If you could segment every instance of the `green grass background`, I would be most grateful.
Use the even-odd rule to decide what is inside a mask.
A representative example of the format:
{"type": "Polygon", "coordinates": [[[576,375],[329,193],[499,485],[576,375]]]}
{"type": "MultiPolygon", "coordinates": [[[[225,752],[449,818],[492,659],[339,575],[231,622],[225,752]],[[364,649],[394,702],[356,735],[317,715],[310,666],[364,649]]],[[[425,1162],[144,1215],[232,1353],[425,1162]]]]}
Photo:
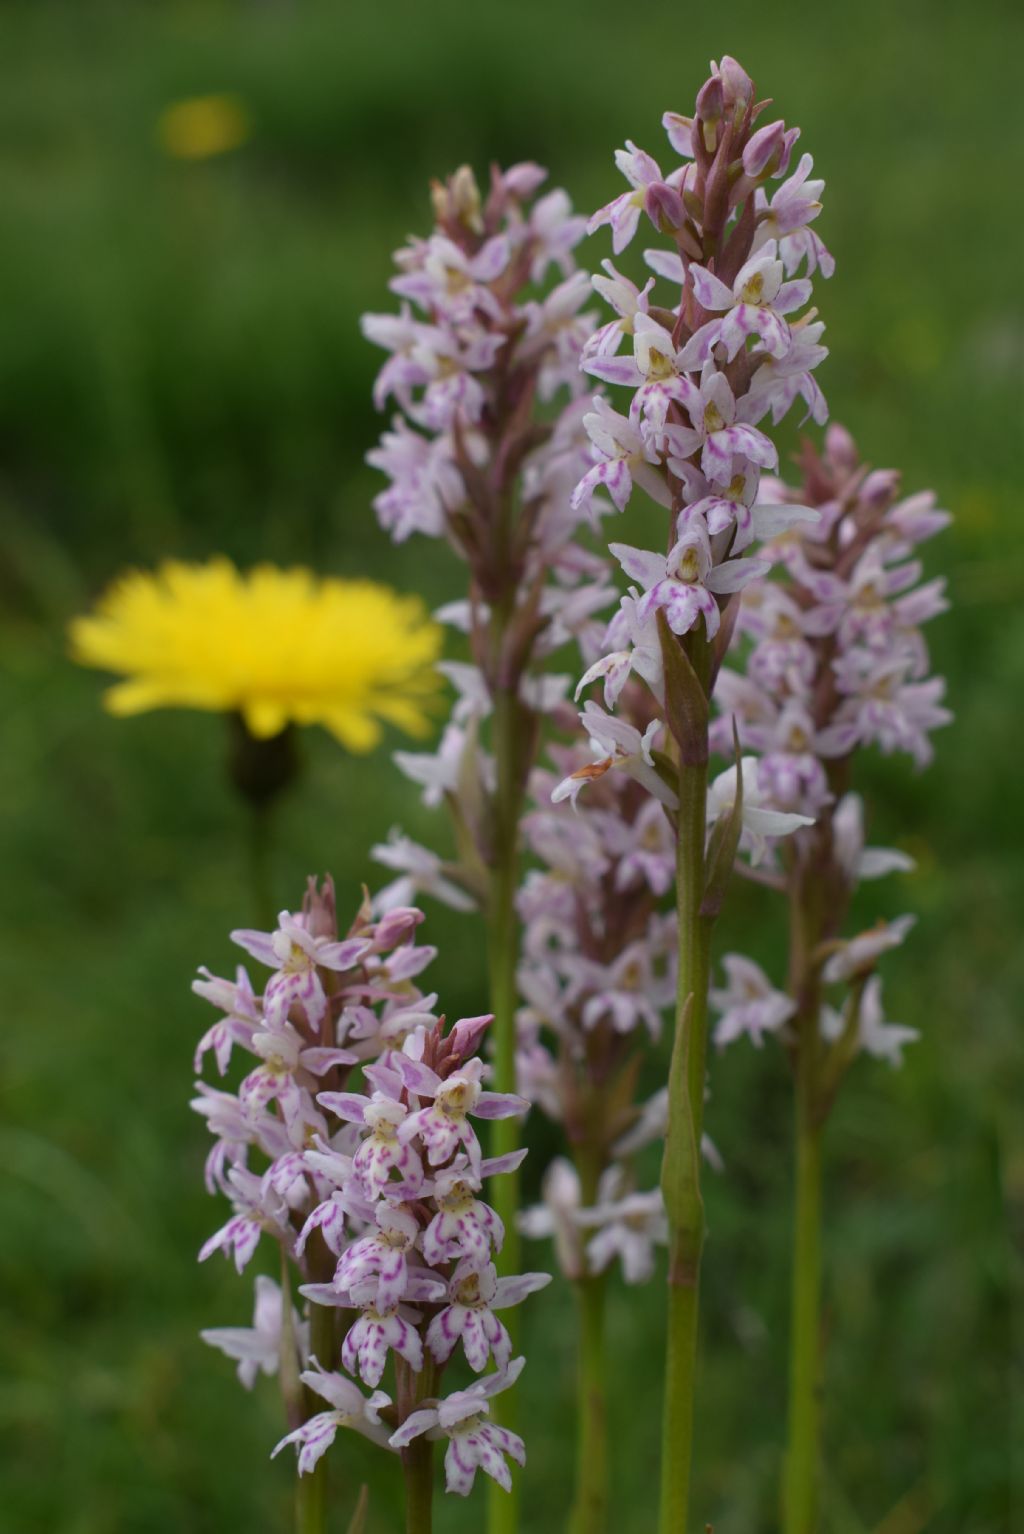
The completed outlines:
{"type": "MultiPolygon", "coordinates": [[[[251,918],[239,811],[225,786],[221,721],[163,713],[120,724],[99,712],[100,680],[67,664],[62,627],[123,564],[218,552],[376,574],[439,599],[457,590],[458,572],[438,546],[389,547],[368,510],[375,479],[361,461],[378,428],[368,397],[377,359],[358,337],[357,314],[387,305],[388,252],[427,220],[426,179],[460,163],[538,157],[587,209],[619,189],[610,152],[628,135],[658,154],[662,109],[686,109],[709,56],[735,52],[803,135],[829,185],[819,228],[838,258],[837,276],[818,293],[833,353],[820,374],[834,410],[876,464],[901,466],[909,490],[933,484],[957,521],[927,555],[930,571],[949,570],[955,610],[933,632],[958,724],[938,737],[938,764],[920,779],[901,761],[864,763],[875,836],[913,851],[917,873],[869,890],[864,917],[916,910],[920,928],[885,968],[891,1014],[923,1031],[901,1074],[859,1063],[828,1137],[827,1534],[1009,1534],[1013,1432],[1024,1426],[1012,1357],[1019,1296],[1010,1232],[1024,1205],[1020,1042],[1024,973],[1020,711],[1024,679],[1024,553],[1018,532],[1021,487],[1020,8],[1011,2],[693,5],[399,0],[384,5],[7,3],[0,12],[0,537],[0,867],[0,1529],[67,1534],[286,1529],[291,1466],[266,1459],[280,1428],[273,1385],[244,1396],[228,1363],[197,1342],[199,1326],[247,1321],[251,1294],[225,1263],[196,1267],[194,1251],[223,1216],[200,1186],[205,1132],[188,1110],[191,1046],[207,1015],[188,990],[194,965],[231,963],[227,929],[251,918]],[[179,97],[236,91],[255,123],[245,148],[204,165],[169,161],[155,139],[157,114],[179,97]]],[[[722,1534],[770,1534],[784,1413],[789,1094],[781,1058],[741,1047],[713,1063],[710,1126],[728,1166],[710,1185],[696,1510],[722,1534]]],[[[310,735],[303,788],[286,806],[274,873],[279,900],[294,899],[306,872],[332,868],[344,892],[368,876],[367,847],[396,821],[428,839],[435,829],[383,757],[357,762],[310,735]]],[[[633,1534],[652,1528],[662,1341],[657,1286],[611,1296],[614,1528],[633,1534]]],[[[572,1356],[568,1296],[559,1288],[526,1307],[527,1527],[564,1529],[572,1432],[572,1356]]],[[[481,1008],[480,942],[462,918],[431,913],[444,1005],[456,1014],[481,1008]]],[[[773,962],[779,921],[750,890],[735,899],[722,940],[773,962]]],[[[440,1529],[465,1534],[483,1526],[481,1494],[442,1506],[440,1529]]],[[[394,1491],[375,1483],[371,1530],[399,1527],[394,1491]]],[[[363,1451],[354,1439],[337,1460],[355,1487],[363,1451]]]]}

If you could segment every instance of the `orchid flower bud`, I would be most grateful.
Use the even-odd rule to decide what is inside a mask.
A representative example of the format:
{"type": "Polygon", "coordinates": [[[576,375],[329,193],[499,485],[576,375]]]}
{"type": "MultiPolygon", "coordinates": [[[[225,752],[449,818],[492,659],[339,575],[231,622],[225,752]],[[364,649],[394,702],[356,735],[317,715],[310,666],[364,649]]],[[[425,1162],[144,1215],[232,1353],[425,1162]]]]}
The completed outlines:
{"type": "Polygon", "coordinates": [[[487,1029],[493,1021],[493,1014],[489,1013],[474,1017],[462,1019],[456,1022],[445,1042],[448,1048],[446,1060],[450,1061],[452,1070],[478,1052],[487,1029]]]}
{"type": "Polygon", "coordinates": [[[702,86],[696,98],[695,115],[702,122],[712,126],[718,123],[723,115],[724,105],[724,96],[722,78],[714,73],[702,86]]]}
{"type": "Polygon", "coordinates": [[[376,924],[373,935],[375,948],[382,952],[388,952],[406,941],[411,940],[416,928],[424,919],[422,911],[414,907],[394,907],[386,912],[376,924]]]}
{"type": "Polygon", "coordinates": [[[653,182],[645,188],[644,203],[645,210],[654,225],[660,232],[671,233],[680,227],[686,219],[682,199],[678,191],[664,182],[653,182]]]}
{"type": "Polygon", "coordinates": [[[724,109],[729,112],[735,107],[745,108],[753,95],[753,81],[743,68],[733,57],[725,55],[718,66],[718,75],[722,85],[724,109]]]}
{"type": "Polygon", "coordinates": [[[318,888],[315,878],[310,878],[302,905],[306,928],[314,938],[322,938],[333,941],[338,937],[335,892],[333,879],[328,875],[318,888]]]}
{"type": "Polygon", "coordinates": [[[456,170],[446,183],[435,181],[431,184],[431,201],[438,223],[444,225],[461,225],[474,234],[482,234],[484,227],[481,215],[481,194],[471,167],[465,164],[456,170]]]}
{"type": "Polygon", "coordinates": [[[858,462],[858,455],[855,442],[850,432],[838,422],[831,422],[825,431],[825,455],[829,463],[840,469],[850,472],[855,468],[858,462]]]}
{"type": "Polygon", "coordinates": [[[785,137],[785,124],[781,119],[764,126],[755,131],[744,148],[742,155],[743,168],[748,177],[757,178],[769,172],[782,149],[785,137]]]}
{"type": "Polygon", "coordinates": [[[507,193],[518,200],[524,200],[533,196],[547,178],[548,172],[536,163],[523,161],[516,164],[500,174],[501,184],[507,193]]]}
{"type": "Polygon", "coordinates": [[[860,490],[860,500],[875,509],[880,509],[891,502],[898,490],[901,476],[898,470],[875,470],[866,476],[860,490]]]}

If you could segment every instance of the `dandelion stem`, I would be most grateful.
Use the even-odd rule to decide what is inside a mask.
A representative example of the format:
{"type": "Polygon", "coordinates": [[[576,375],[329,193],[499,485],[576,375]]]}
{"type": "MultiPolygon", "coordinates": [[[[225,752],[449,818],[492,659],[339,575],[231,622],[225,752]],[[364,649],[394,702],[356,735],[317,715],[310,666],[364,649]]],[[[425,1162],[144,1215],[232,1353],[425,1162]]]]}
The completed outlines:
{"type": "Polygon", "coordinates": [[[254,907],[255,919],[263,926],[274,928],[276,915],[272,893],[271,858],[273,822],[273,808],[269,802],[253,803],[249,806],[248,842],[250,883],[254,907]]]}
{"type": "Polygon", "coordinates": [[[290,724],[276,735],[265,739],[252,735],[241,714],[228,715],[228,773],[232,786],[246,805],[248,813],[247,842],[250,884],[256,918],[262,926],[273,927],[277,909],[274,903],[271,862],[273,818],[277,801],[297,776],[300,765],[294,727],[290,724]]]}
{"type": "MultiPolygon", "coordinates": [[[[680,762],[677,853],[678,973],[676,1028],[669,1084],[669,1122],[662,1176],[669,1226],[668,1306],[662,1440],[660,1534],[683,1534],[686,1528],[690,1491],[699,1297],[699,1276],[704,1233],[704,1215],[700,1187],[700,1151],[704,1103],[711,920],[701,914],[705,880],[705,848],[708,751],[706,722],[700,739],[690,740],[680,762]]],[[[710,656],[703,628],[687,636],[686,649],[699,682],[707,692],[710,656]]]]}
{"type": "MultiPolygon", "coordinates": [[[[519,938],[514,900],[519,880],[518,825],[523,802],[518,763],[518,698],[510,689],[499,689],[494,701],[493,745],[497,778],[494,811],[494,840],[488,908],[488,943],[490,1006],[494,1014],[494,1088],[501,1093],[516,1090],[515,1052],[516,972],[519,938]]],[[[517,1227],[519,1200],[519,1175],[514,1171],[498,1179],[495,1188],[495,1208],[505,1227],[504,1244],[495,1261],[501,1274],[519,1272],[521,1245],[517,1227]]],[[[518,1524],[518,1487],[508,1493],[489,1481],[488,1522],[489,1534],[514,1534],[518,1524]]],[[[491,1155],[501,1155],[517,1149],[521,1125],[515,1117],[494,1121],[490,1143],[491,1155]]],[[[495,1405],[494,1416],[506,1427],[515,1430],[516,1414],[515,1391],[508,1390],[495,1405]]],[[[511,1314],[506,1320],[515,1352],[519,1317],[511,1314]]]]}

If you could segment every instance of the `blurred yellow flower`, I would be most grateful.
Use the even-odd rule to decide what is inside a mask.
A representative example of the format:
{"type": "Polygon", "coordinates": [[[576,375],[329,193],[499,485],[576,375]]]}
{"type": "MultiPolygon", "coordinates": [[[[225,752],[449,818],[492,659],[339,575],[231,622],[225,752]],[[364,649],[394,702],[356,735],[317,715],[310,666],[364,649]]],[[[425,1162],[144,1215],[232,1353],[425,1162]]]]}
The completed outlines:
{"type": "Polygon", "coordinates": [[[240,99],[231,95],[209,95],[182,100],[172,104],[163,111],[158,121],[158,136],[164,150],[172,157],[195,160],[206,159],[239,147],[248,139],[251,129],[249,114],[240,99]]]}
{"type": "Polygon", "coordinates": [[[103,699],[110,712],[122,716],[165,706],[240,713],[251,735],[268,739],[290,724],[321,724],[352,752],[368,752],[380,740],[382,719],[418,736],[429,728],[429,704],[441,681],[435,667],[442,637],[420,601],[368,580],[319,579],[307,570],[259,565],[245,575],[222,556],[204,565],[167,561],[155,573],[131,571],[117,579],[98,602],[94,613],[69,625],[73,660],[125,676],[103,699]]]}

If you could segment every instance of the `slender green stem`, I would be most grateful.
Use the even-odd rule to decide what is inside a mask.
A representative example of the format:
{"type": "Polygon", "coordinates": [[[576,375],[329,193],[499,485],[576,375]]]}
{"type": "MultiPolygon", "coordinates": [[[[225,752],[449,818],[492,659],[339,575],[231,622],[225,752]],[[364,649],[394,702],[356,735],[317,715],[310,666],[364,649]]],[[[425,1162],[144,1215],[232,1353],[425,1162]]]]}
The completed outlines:
{"type": "Polygon", "coordinates": [[[264,925],[272,925],[277,908],[273,899],[271,859],[271,837],[274,809],[281,796],[296,777],[300,767],[295,728],[290,725],[268,739],[253,737],[240,713],[228,714],[228,749],[227,764],[229,780],[248,810],[247,845],[250,881],[257,920],[264,925]]]}
{"type": "MultiPolygon", "coordinates": [[[[669,1126],[662,1179],[670,1228],[665,1382],[662,1427],[660,1534],[685,1534],[690,1492],[699,1298],[699,1277],[704,1234],[703,1205],[700,1192],[700,1146],[702,1133],[707,1041],[707,995],[710,976],[711,921],[700,914],[704,894],[707,779],[707,729],[702,740],[690,741],[680,763],[677,854],[678,972],[676,1031],[669,1085],[669,1126]]],[[[702,630],[688,649],[695,673],[706,690],[710,656],[702,630]]]]}
{"type": "MultiPolygon", "coordinates": [[[[296,1492],[296,1534],[327,1534],[327,1505],[330,1477],[329,1458],[324,1454],[311,1472],[298,1477],[296,1492]]],[[[313,1356],[323,1361],[324,1367],[329,1368],[333,1362],[334,1310],[313,1304],[310,1308],[310,1343],[313,1356]]],[[[305,1420],[324,1408],[322,1401],[310,1392],[306,1392],[307,1400],[305,1420]]]]}
{"type": "MultiPolygon", "coordinates": [[[[335,1307],[310,1304],[310,1352],[325,1370],[336,1369],[338,1356],[337,1335],[335,1323],[338,1312],[335,1307]]],[[[312,1393],[311,1400],[317,1411],[322,1410],[321,1398],[312,1393]]],[[[316,1276],[318,1281],[330,1281],[321,1279],[319,1272],[316,1276]]]]}
{"type": "Polygon", "coordinates": [[[822,1134],[827,1111],[825,1090],[831,1056],[823,1056],[820,1029],[821,988],[820,969],[814,956],[824,932],[822,867],[827,866],[820,855],[807,865],[792,868],[790,895],[790,963],[789,988],[798,1006],[793,1025],[795,1040],[795,1188],[792,1250],[789,1385],[787,1444],[783,1466],[782,1503],[782,1534],[813,1534],[817,1531],[821,1453],[821,1371],[820,1326],[822,1194],[822,1134]]]}
{"type": "Polygon", "coordinates": [[[305,1419],[305,1392],[300,1377],[299,1350],[295,1333],[289,1263],[285,1248],[282,1243],[280,1258],[282,1313],[278,1353],[279,1361],[278,1378],[289,1430],[295,1430],[305,1419]]]}
{"type": "MultiPolygon", "coordinates": [[[[495,702],[494,742],[497,776],[495,811],[495,841],[488,902],[488,951],[490,1000],[494,1018],[492,1033],[494,1044],[494,1088],[501,1092],[514,1092],[516,1085],[516,973],[519,939],[515,900],[519,877],[518,824],[521,807],[515,763],[517,702],[514,697],[501,692],[495,702]]],[[[520,1244],[514,1220],[519,1198],[518,1177],[516,1173],[503,1175],[494,1188],[496,1206],[506,1225],[501,1266],[507,1271],[516,1271],[520,1244]]],[[[491,1133],[492,1154],[503,1154],[518,1147],[521,1126],[516,1118],[494,1120],[491,1133]]]]}
{"type": "Polygon", "coordinates": [[[296,1534],[327,1534],[327,1505],[328,1483],[327,1458],[323,1456],[312,1471],[297,1478],[295,1511],[296,1519],[296,1534]]]}
{"type": "MultiPolygon", "coordinates": [[[[605,1327],[606,1276],[583,1273],[574,1286],[577,1314],[577,1456],[573,1505],[569,1523],[570,1534],[604,1534],[607,1528],[609,1475],[607,1407],[607,1355],[605,1327]]],[[[594,1123],[594,1104],[587,1115],[588,1131],[585,1140],[576,1148],[575,1159],[580,1181],[581,1206],[590,1208],[597,1202],[600,1179],[605,1160],[602,1144],[603,1122],[594,1123]]]]}
{"type": "MultiPolygon", "coordinates": [[[[330,1477],[329,1456],[323,1455],[311,1472],[298,1477],[296,1492],[296,1534],[327,1534],[327,1507],[330,1477]]],[[[334,1367],[336,1362],[338,1310],[313,1304],[310,1308],[310,1352],[327,1369],[334,1367]]],[[[308,1247],[311,1274],[319,1280],[334,1269],[319,1233],[315,1233],[308,1247]]],[[[323,1410],[323,1402],[315,1393],[305,1390],[303,1420],[307,1420],[323,1410]]]]}
{"type": "Polygon", "coordinates": [[[433,1486],[433,1444],[422,1435],[403,1451],[403,1461],[405,1481],[405,1534],[432,1534],[433,1486]]]}
{"type": "Polygon", "coordinates": [[[575,1503],[570,1521],[570,1534],[605,1534],[608,1522],[608,1444],[605,1315],[606,1282],[604,1274],[583,1277],[576,1285],[579,1323],[577,1413],[577,1461],[575,1503]]]}
{"type": "Polygon", "coordinates": [[[796,1120],[796,1173],[791,1315],[788,1440],[783,1493],[784,1534],[815,1534],[818,1524],[821,1398],[820,1324],[822,1185],[822,1126],[818,1121],[812,1094],[798,1077],[796,1120]]]}
{"type": "MultiPolygon", "coordinates": [[[[494,1090],[511,1093],[516,1087],[516,969],[520,942],[514,900],[519,880],[518,825],[522,806],[517,741],[518,700],[513,693],[501,690],[495,699],[493,743],[497,778],[495,801],[494,844],[488,907],[488,943],[490,1007],[494,1014],[494,1090]]],[[[515,1171],[494,1180],[494,1206],[505,1228],[504,1244],[495,1261],[500,1274],[519,1272],[521,1244],[517,1226],[519,1203],[519,1176],[515,1171]]],[[[490,1480],[488,1484],[488,1528],[491,1534],[514,1534],[518,1526],[518,1485],[508,1494],[490,1480]]],[[[521,1123],[514,1117],[493,1122],[490,1141],[491,1155],[503,1155],[518,1148],[521,1123]]],[[[515,1391],[505,1391],[491,1409],[502,1425],[514,1431],[517,1417],[515,1391]]],[[[519,1317],[512,1311],[506,1318],[515,1352],[519,1317]]]]}
{"type": "MultiPolygon", "coordinates": [[[[290,1272],[287,1257],[282,1246],[281,1263],[282,1325],[279,1347],[279,1380],[289,1429],[294,1430],[321,1409],[317,1396],[304,1388],[300,1380],[298,1348],[294,1330],[290,1272]]],[[[327,1458],[323,1456],[310,1474],[297,1474],[295,1493],[295,1534],[326,1534],[328,1471],[327,1458]]],[[[313,1305],[311,1321],[313,1354],[328,1363],[332,1360],[332,1349],[325,1347],[322,1323],[318,1326],[318,1318],[328,1317],[333,1331],[334,1311],[313,1305]],[[319,1331],[319,1351],[317,1341],[319,1331]]]]}
{"type": "MultiPolygon", "coordinates": [[[[401,1450],[405,1495],[405,1534],[432,1534],[434,1478],[433,1471],[433,1444],[422,1434],[401,1450]]],[[[431,1360],[427,1358],[423,1369],[417,1374],[401,1361],[398,1366],[398,1396],[403,1420],[436,1390],[436,1371],[431,1360]]]]}

